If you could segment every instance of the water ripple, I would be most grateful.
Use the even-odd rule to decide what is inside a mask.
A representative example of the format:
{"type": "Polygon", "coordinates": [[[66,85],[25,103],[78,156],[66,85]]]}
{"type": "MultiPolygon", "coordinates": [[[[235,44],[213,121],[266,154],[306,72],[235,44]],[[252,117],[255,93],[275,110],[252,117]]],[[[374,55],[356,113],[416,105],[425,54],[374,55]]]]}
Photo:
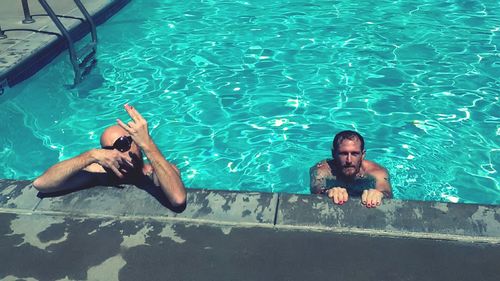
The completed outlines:
{"type": "Polygon", "coordinates": [[[121,106],[126,103],[133,103],[149,121],[152,135],[165,155],[180,167],[187,185],[191,187],[300,193],[308,193],[308,167],[329,156],[333,134],[342,129],[357,129],[366,137],[368,157],[389,168],[396,198],[500,204],[500,198],[500,102],[499,57],[500,15],[497,0],[467,1],[378,1],[375,6],[371,1],[245,1],[156,1],[136,0],[99,29],[100,42],[98,67],[82,85],[71,91],[62,85],[71,84],[72,76],[66,54],[28,81],[20,85],[10,99],[0,101],[0,119],[8,121],[1,124],[0,153],[4,160],[0,170],[1,177],[33,178],[51,164],[98,145],[98,135],[117,118],[128,119],[121,106]]]}

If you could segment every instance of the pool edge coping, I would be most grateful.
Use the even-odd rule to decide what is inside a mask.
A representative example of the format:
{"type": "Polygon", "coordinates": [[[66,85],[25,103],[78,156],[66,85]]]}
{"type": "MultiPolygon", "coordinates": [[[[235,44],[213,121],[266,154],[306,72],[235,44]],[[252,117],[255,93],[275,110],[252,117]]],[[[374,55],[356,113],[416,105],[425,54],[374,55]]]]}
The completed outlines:
{"type": "Polygon", "coordinates": [[[188,189],[188,203],[184,212],[177,213],[169,210],[153,195],[129,184],[122,188],[100,186],[74,192],[60,196],[39,198],[39,194],[32,186],[30,181],[21,181],[0,179],[0,213],[8,213],[22,215],[58,216],[76,218],[111,218],[125,221],[146,220],[165,221],[178,223],[210,225],[232,227],[271,228],[284,231],[328,232],[375,236],[457,241],[469,243],[483,243],[500,244],[500,206],[488,205],[415,201],[387,200],[377,209],[368,209],[360,205],[359,199],[353,198],[342,206],[333,205],[325,196],[311,195],[213,190],[205,189],[188,189]]]}

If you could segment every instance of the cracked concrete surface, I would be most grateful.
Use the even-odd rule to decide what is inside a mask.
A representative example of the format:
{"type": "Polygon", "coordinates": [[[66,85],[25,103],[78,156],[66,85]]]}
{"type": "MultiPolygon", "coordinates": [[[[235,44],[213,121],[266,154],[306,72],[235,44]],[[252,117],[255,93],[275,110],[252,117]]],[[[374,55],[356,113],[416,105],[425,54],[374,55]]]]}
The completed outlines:
{"type": "Polygon", "coordinates": [[[315,195],[273,194],[199,190],[189,189],[186,209],[181,213],[172,211],[165,207],[161,198],[135,186],[115,187],[96,187],[53,197],[41,197],[31,186],[29,181],[0,180],[0,279],[5,280],[288,280],[330,280],[333,275],[342,280],[497,280],[500,270],[497,265],[500,258],[500,208],[496,206],[468,205],[461,204],[388,200],[378,209],[365,209],[355,198],[342,206],[334,206],[327,198],[315,195]],[[131,208],[112,208],[102,205],[114,201],[131,208]]]}

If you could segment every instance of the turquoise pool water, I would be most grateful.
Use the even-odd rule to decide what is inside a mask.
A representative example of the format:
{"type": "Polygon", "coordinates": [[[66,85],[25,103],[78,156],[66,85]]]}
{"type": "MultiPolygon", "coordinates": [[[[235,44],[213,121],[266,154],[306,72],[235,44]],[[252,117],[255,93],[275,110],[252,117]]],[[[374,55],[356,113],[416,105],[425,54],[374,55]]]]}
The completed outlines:
{"type": "Polygon", "coordinates": [[[367,157],[389,168],[396,198],[475,203],[500,204],[500,43],[500,8],[497,1],[167,1],[135,0],[98,30],[100,41],[98,67],[86,81],[76,89],[65,87],[74,79],[66,52],[36,75],[0,96],[0,178],[31,179],[56,162],[97,146],[100,132],[117,117],[127,118],[121,106],[126,103],[134,104],[149,121],[152,135],[167,158],[178,165],[188,187],[299,193],[308,193],[308,168],[320,160],[328,157],[333,134],[344,129],[356,129],[364,135],[367,143],[367,157]]]}

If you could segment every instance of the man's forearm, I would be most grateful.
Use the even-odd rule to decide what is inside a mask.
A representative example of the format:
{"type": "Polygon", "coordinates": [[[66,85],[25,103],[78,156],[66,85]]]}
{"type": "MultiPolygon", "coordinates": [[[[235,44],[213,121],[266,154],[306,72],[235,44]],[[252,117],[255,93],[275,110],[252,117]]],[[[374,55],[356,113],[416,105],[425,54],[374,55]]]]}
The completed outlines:
{"type": "Polygon", "coordinates": [[[172,204],[177,206],[185,204],[186,199],[186,193],[184,185],[181,179],[179,174],[174,165],[168,162],[159,150],[154,142],[151,139],[142,149],[144,152],[154,170],[159,182],[160,186],[167,197],[172,204]]]}
{"type": "Polygon", "coordinates": [[[325,194],[325,193],[329,188],[326,187],[326,185],[319,183],[320,184],[315,184],[310,187],[310,192],[313,194],[325,194]]]}
{"type": "Polygon", "coordinates": [[[59,191],[65,189],[63,185],[68,183],[72,176],[76,175],[77,173],[81,171],[88,166],[96,161],[92,154],[90,150],[75,157],[58,163],[52,166],[33,182],[34,187],[43,192],[52,192],[59,191]]]}
{"type": "Polygon", "coordinates": [[[392,198],[392,190],[390,182],[389,177],[388,175],[382,177],[376,181],[376,185],[375,189],[383,193],[384,197],[387,198],[392,198]]]}

